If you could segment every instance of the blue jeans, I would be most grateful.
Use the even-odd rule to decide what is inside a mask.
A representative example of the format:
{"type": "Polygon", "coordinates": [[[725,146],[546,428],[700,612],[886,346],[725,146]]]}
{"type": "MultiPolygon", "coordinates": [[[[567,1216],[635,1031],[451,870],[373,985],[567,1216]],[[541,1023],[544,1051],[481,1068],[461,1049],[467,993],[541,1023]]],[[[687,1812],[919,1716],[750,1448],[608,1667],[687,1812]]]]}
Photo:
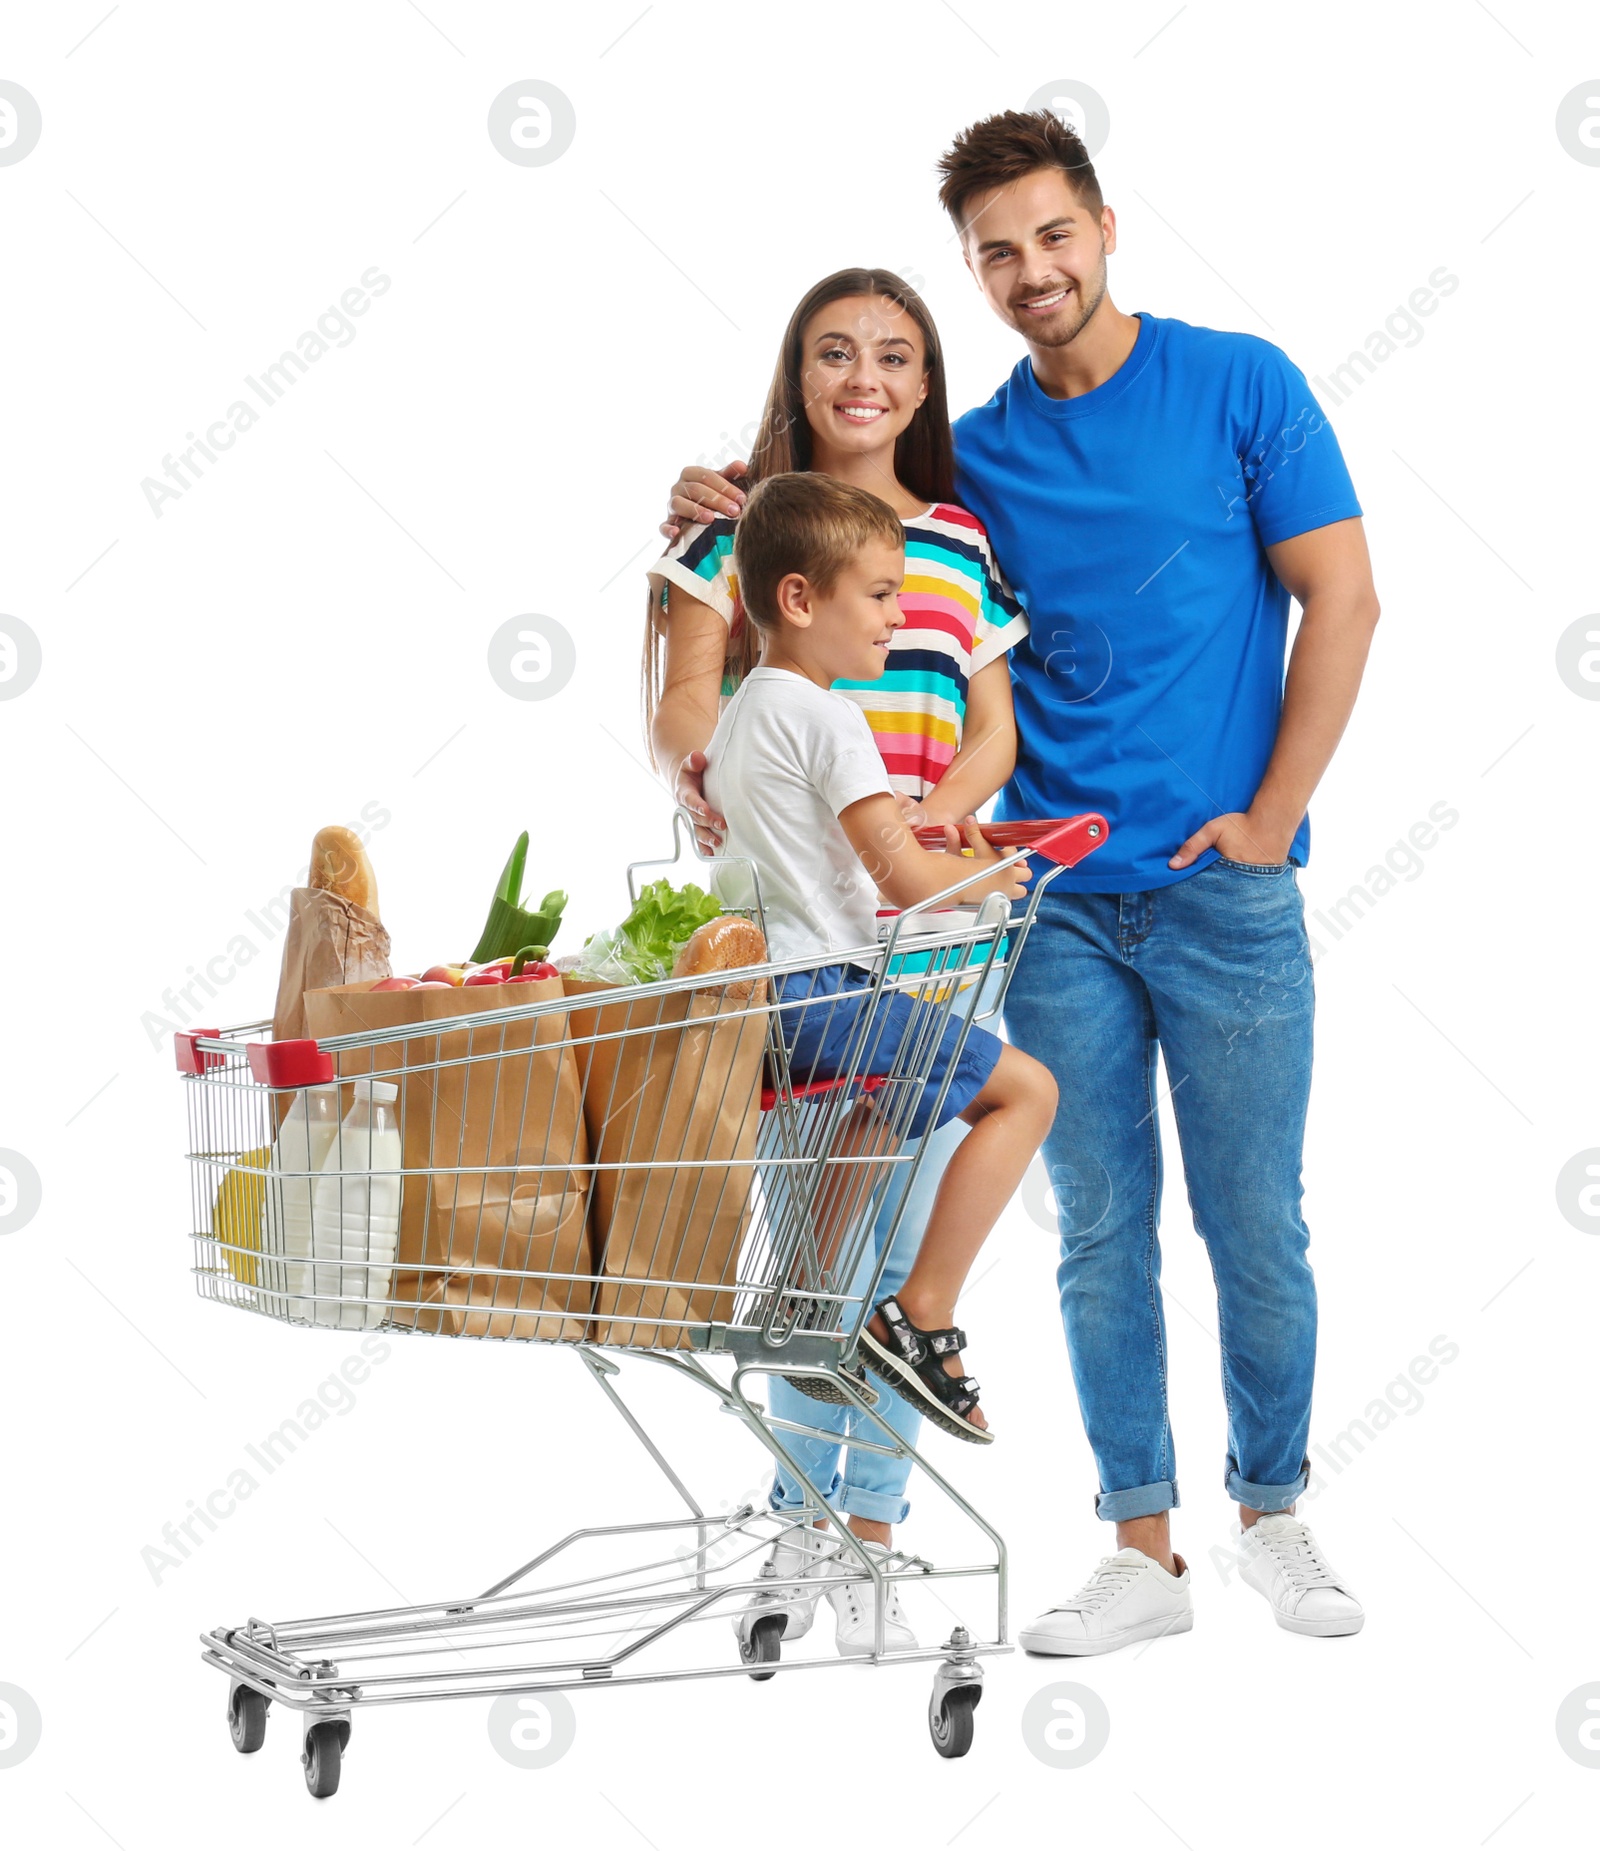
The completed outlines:
{"type": "MultiPolygon", "coordinates": [[[[818,1402],[790,1386],[780,1375],[771,1377],[766,1398],[773,1416],[837,1433],[839,1440],[827,1442],[789,1433],[781,1436],[826,1502],[835,1510],[891,1524],[903,1522],[910,1509],[904,1493],[912,1466],[910,1460],[847,1446],[852,1432],[858,1425],[863,1439],[883,1445],[888,1439],[874,1421],[841,1404],[818,1402]]],[[[969,1128],[957,1118],[925,1135],[923,1160],[911,1184],[905,1211],[876,1294],[879,1300],[899,1292],[915,1258],[944,1171],[969,1128]]],[[[898,1178],[889,1188],[850,1290],[853,1297],[864,1291],[907,1185],[898,1178]]],[[[879,1398],[876,1409],[895,1434],[915,1445],[922,1415],[880,1378],[871,1378],[879,1398]]],[[[805,1504],[806,1490],[782,1464],[776,1470],[768,1503],[776,1511],[795,1510],[805,1504]]],[[[968,1005],[981,1011],[991,1008],[1003,972],[997,962],[984,984],[967,993],[968,1005]]],[[[964,1006],[958,998],[952,1020],[964,1006]]]]}
{"type": "Polygon", "coordinates": [[[1077,1395],[1099,1475],[1098,1515],[1111,1522],[1155,1514],[1178,1505],[1157,1230],[1162,1164],[1155,1083],[1157,1046],[1165,1062],[1194,1225],[1207,1247],[1216,1289],[1228,1437],[1225,1484],[1233,1500],[1262,1512],[1287,1508],[1304,1489],[1316,1336],[1316,1298],[1300,1207],[1302,1146],[1312,1063],[1313,981],[1302,904],[1293,869],[1220,861],[1157,891],[1117,895],[1045,893],[1006,998],[1009,1039],[1049,1067],[1061,1091],[1057,1117],[1044,1147],[1061,1236],[1060,1301],[1077,1395]]]}

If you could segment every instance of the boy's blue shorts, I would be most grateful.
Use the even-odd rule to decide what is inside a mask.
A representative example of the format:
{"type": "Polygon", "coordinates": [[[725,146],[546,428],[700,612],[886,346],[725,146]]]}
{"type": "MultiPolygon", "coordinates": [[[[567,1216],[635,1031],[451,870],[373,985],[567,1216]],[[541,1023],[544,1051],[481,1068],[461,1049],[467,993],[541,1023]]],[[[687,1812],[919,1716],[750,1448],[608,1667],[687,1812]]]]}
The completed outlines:
{"type": "MultiPolygon", "coordinates": [[[[961,1009],[920,1002],[908,994],[886,991],[880,998],[859,1050],[857,1042],[873,978],[862,968],[843,964],[785,975],[777,984],[780,1032],[789,1053],[790,1081],[794,1088],[843,1075],[893,1075],[908,1069],[928,1074],[904,1136],[915,1139],[957,1117],[983,1089],[998,1062],[1003,1044],[998,1037],[974,1024],[957,1057],[956,1047],[966,1020],[961,1009]],[[935,1121],[931,1110],[948,1072],[953,1075],[935,1121]],[[928,1040],[936,1034],[939,1042],[930,1055],[928,1040]]],[[[899,1122],[905,1106],[885,1089],[876,1095],[899,1122]]]]}

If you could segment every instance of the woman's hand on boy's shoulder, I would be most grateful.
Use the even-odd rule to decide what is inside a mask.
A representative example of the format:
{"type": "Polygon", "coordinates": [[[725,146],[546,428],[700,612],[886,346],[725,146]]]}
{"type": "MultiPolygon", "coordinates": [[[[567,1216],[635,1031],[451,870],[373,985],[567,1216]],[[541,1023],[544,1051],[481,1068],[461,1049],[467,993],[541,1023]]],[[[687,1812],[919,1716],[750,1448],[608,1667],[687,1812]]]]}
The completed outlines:
{"type": "Polygon", "coordinates": [[[675,781],[674,795],[677,803],[694,816],[697,841],[703,853],[716,854],[721,847],[727,820],[709,806],[704,789],[704,773],[708,760],[704,751],[695,751],[686,755],[680,763],[675,781]]]}
{"type": "Polygon", "coordinates": [[[678,540],[686,526],[706,523],[720,516],[736,518],[742,510],[747,493],[737,483],[747,472],[747,464],[739,459],[726,464],[724,475],[697,465],[686,465],[669,493],[669,515],[658,530],[670,541],[678,540]]]}

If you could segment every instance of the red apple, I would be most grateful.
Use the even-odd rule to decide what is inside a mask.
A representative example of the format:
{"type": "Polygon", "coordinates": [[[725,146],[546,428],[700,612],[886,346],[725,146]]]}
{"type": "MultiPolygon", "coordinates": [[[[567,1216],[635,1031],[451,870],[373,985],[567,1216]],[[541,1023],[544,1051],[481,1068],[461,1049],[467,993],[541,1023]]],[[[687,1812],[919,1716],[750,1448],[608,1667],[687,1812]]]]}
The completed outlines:
{"type": "Polygon", "coordinates": [[[464,980],[464,987],[502,985],[505,981],[505,972],[489,966],[469,973],[464,980]]]}
{"type": "Polygon", "coordinates": [[[462,966],[442,964],[437,964],[423,973],[423,984],[445,984],[453,987],[461,985],[465,972],[462,966]]]}
{"type": "Polygon", "coordinates": [[[371,986],[374,993],[410,990],[420,987],[419,981],[416,977],[396,976],[381,981],[371,986]]]}
{"type": "Polygon", "coordinates": [[[430,991],[447,990],[458,987],[447,982],[437,981],[422,981],[414,986],[418,991],[425,990],[430,991]]]}

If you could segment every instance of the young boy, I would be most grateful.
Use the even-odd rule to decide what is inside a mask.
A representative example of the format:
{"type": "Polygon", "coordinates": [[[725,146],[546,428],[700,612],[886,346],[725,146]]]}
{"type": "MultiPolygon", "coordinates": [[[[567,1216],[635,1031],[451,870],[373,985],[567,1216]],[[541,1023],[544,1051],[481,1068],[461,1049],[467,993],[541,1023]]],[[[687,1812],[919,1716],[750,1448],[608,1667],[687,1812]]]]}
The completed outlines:
{"type": "MultiPolygon", "coordinates": [[[[727,820],[724,852],[752,860],[759,874],[771,959],[838,954],[838,961],[779,980],[782,1031],[796,1085],[837,1076],[847,1061],[916,1045],[933,1020],[927,1006],[902,993],[884,993],[862,1040],[860,1013],[872,975],[852,958],[873,958],[879,893],[900,909],[914,907],[951,887],[965,866],[975,874],[959,898],[1021,897],[1028,877],[1024,863],[1003,864],[968,817],[969,861],[957,860],[961,837],[949,826],[947,855],[922,850],[907,827],[862,710],[830,685],[881,676],[891,636],[903,621],[896,598],[904,576],[903,523],[877,496],[824,475],[792,473],[769,477],[754,490],[738,525],[736,569],[747,618],[762,635],[762,659],[728,702],[707,749],[706,796],[727,820]]],[[[945,1430],[980,1444],[993,1439],[958,1354],[966,1338],[950,1326],[957,1297],[981,1245],[1052,1124],[1057,1090],[1045,1066],[975,1026],[956,1058],[962,1023],[945,1021],[923,1096],[893,1139],[917,1137],[959,1115],[972,1128],[945,1171],[916,1261],[900,1292],[877,1306],[860,1340],[865,1363],[945,1430]],[[948,1073],[951,1079],[935,1121],[932,1110],[948,1073]]],[[[876,1165],[839,1163],[819,1196],[817,1244],[826,1264],[842,1235],[841,1219],[876,1165]]],[[[831,1157],[889,1154],[892,1135],[870,1098],[855,1107],[831,1157]]]]}

